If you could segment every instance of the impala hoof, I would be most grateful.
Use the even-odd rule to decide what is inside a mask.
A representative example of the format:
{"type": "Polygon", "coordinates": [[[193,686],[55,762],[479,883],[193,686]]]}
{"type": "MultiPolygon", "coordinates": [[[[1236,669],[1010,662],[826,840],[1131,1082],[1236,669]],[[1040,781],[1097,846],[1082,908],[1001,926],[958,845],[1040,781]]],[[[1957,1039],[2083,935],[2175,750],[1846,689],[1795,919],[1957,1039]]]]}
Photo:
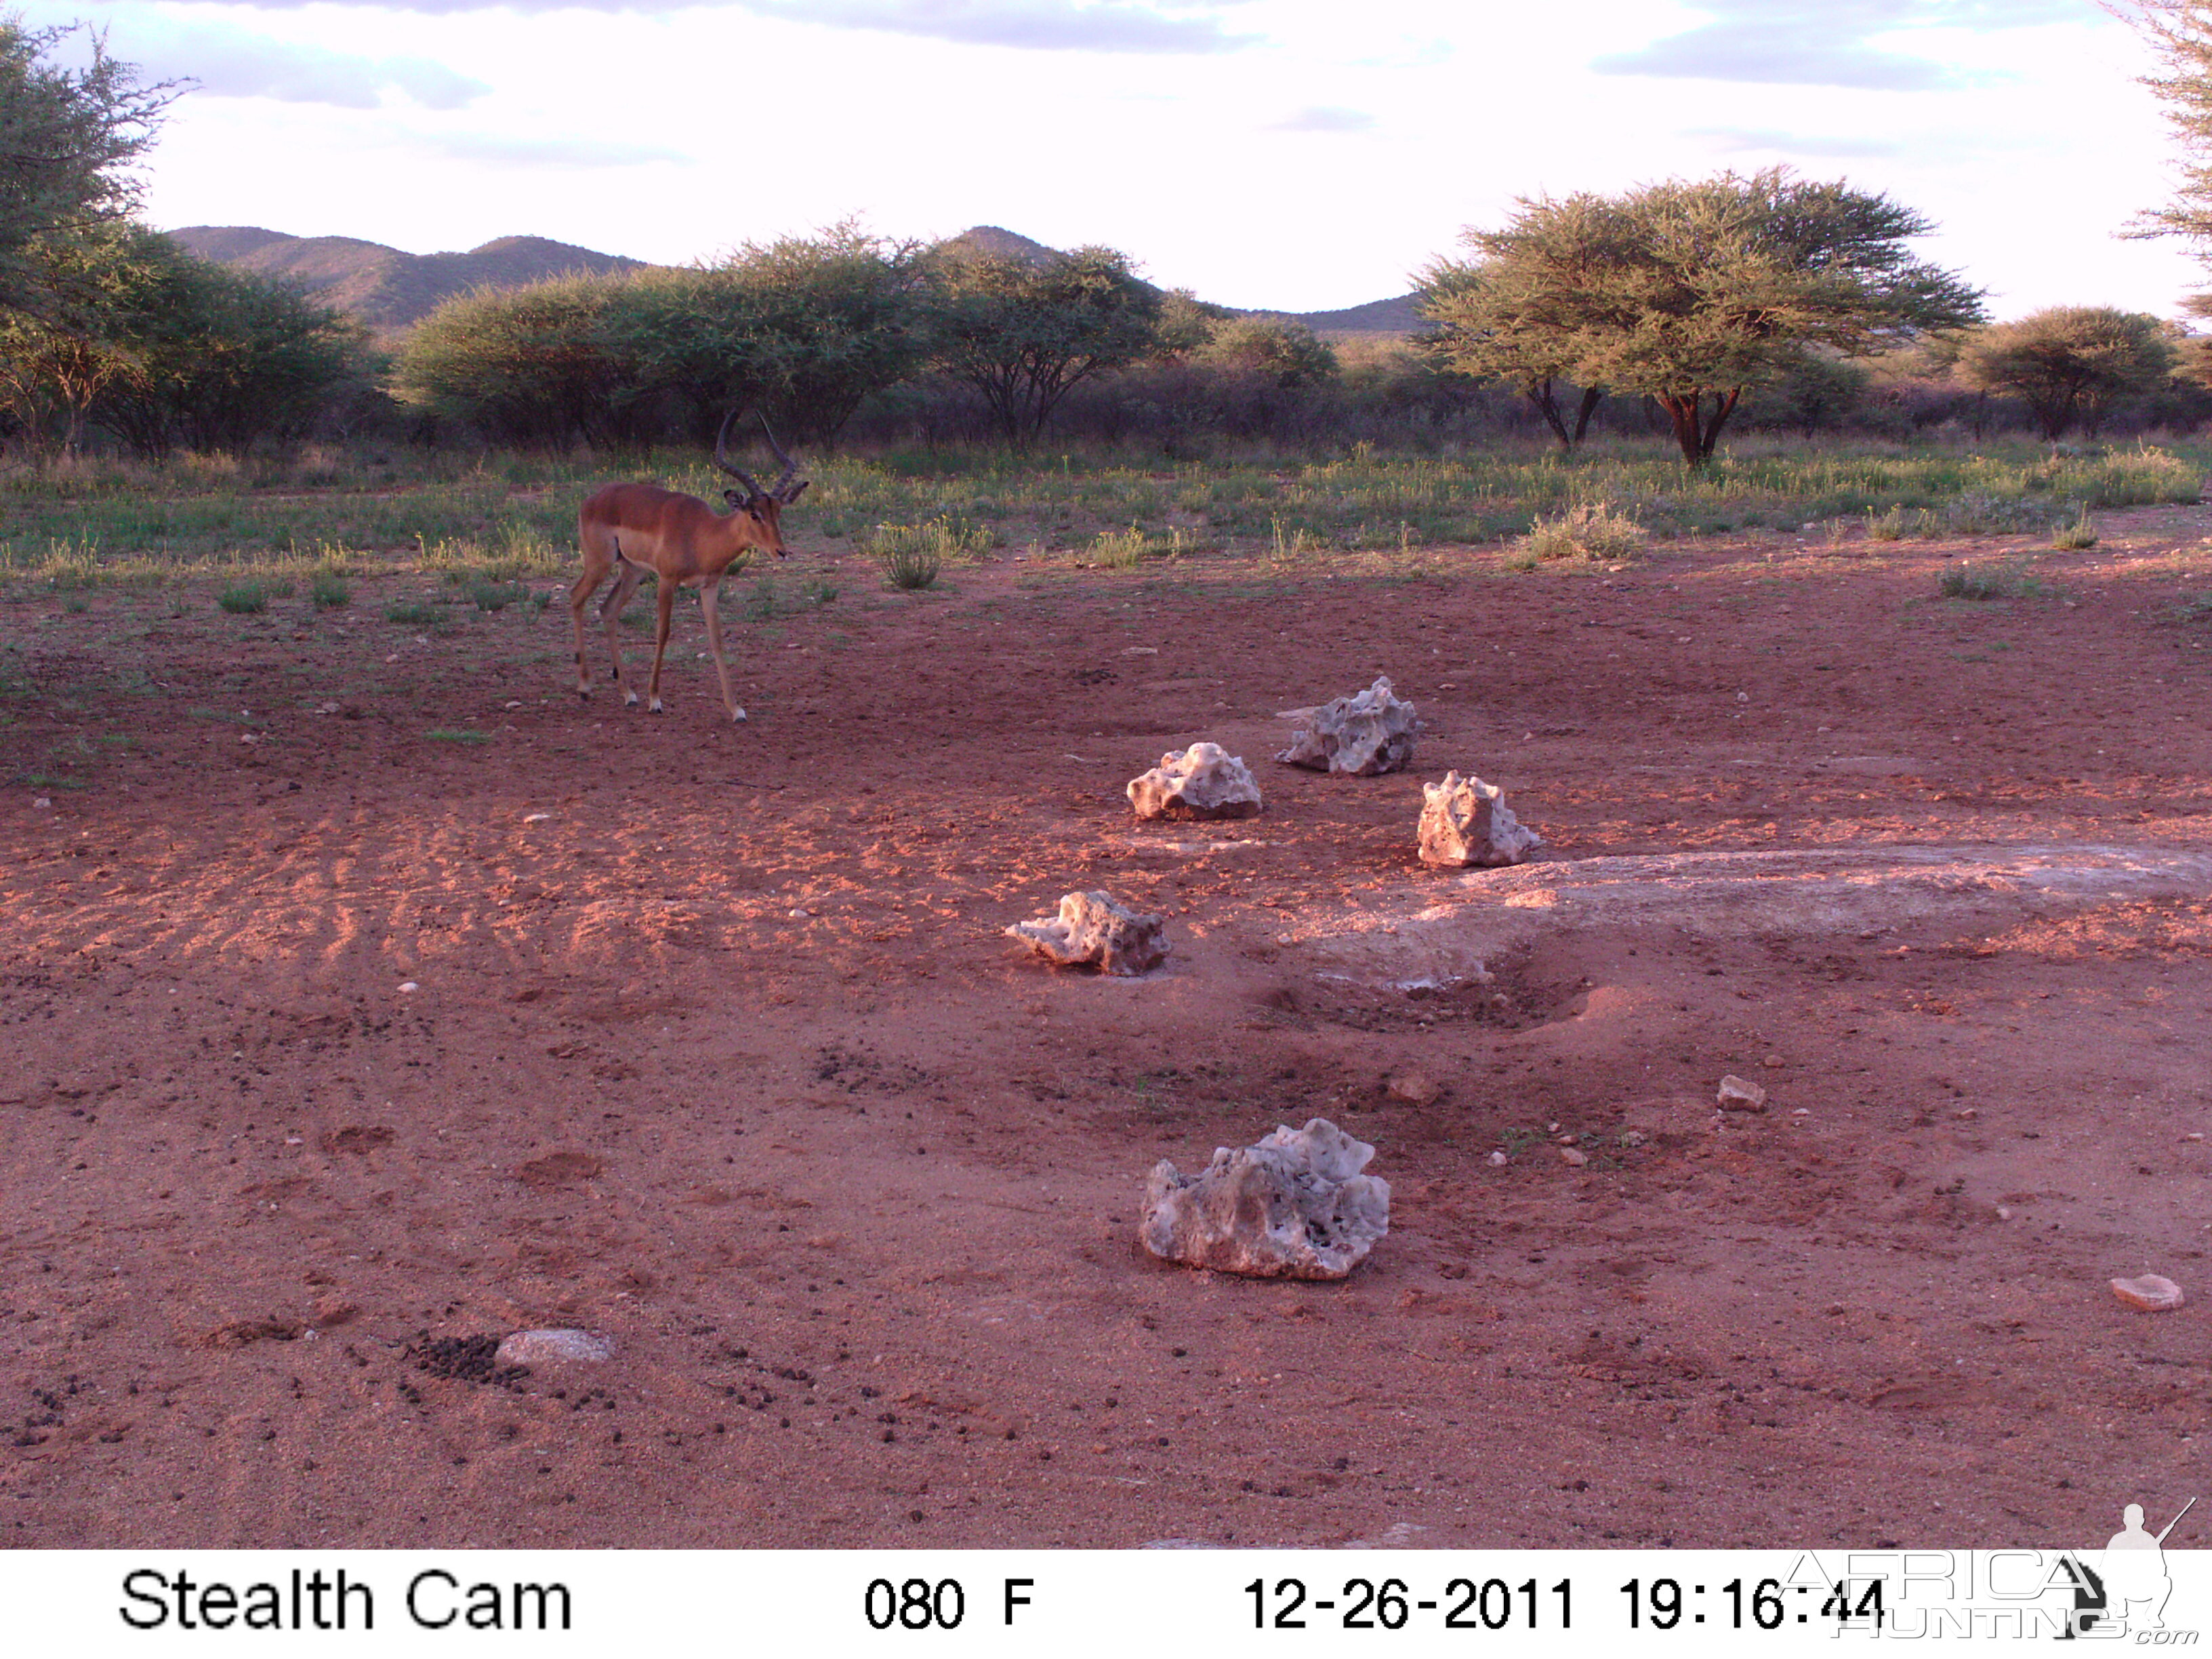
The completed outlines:
{"type": "Polygon", "coordinates": [[[748,714],[746,710],[741,707],[732,711],[732,718],[734,723],[745,723],[748,720],[748,714]]]}
{"type": "Polygon", "coordinates": [[[652,700],[648,707],[649,712],[658,714],[665,712],[661,700],[656,698],[652,700]]]}
{"type": "Polygon", "coordinates": [[[637,695],[634,692],[625,691],[624,696],[625,706],[633,707],[637,705],[640,700],[637,695]]]}

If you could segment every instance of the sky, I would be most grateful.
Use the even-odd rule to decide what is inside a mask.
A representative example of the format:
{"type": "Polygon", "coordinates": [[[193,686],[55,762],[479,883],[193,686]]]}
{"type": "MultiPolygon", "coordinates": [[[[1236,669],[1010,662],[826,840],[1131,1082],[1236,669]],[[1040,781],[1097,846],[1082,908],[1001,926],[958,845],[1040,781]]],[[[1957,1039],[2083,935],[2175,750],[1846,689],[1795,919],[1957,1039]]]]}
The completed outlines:
{"type": "Polygon", "coordinates": [[[257,225],[298,235],[347,234],[425,253],[526,233],[671,264],[852,218],[881,235],[930,239],[994,223],[1060,247],[1100,243],[1127,252],[1152,281],[1236,306],[1303,313],[1403,293],[1466,227],[1502,225],[1518,199],[1778,165],[1886,192],[1936,222],[1917,250],[1984,288],[2000,319],[2057,304],[2113,304],[2166,316],[2212,276],[2182,245],[2116,234],[2172,188],[2173,150],[2134,33],[2088,0],[258,0],[258,3],[3,0],[35,25],[83,19],[149,78],[190,79],[144,171],[146,216],[157,226],[257,225]]]}

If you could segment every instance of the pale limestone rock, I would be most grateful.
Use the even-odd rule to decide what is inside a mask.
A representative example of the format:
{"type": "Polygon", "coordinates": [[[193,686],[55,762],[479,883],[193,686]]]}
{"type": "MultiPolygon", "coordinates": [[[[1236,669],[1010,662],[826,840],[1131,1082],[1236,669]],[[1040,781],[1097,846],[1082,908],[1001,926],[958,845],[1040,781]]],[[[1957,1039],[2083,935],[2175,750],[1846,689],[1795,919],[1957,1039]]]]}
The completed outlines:
{"type": "Polygon", "coordinates": [[[1379,677],[1367,690],[1334,699],[1325,705],[1281,711],[1277,717],[1296,721],[1290,746],[1277,756],[1278,761],[1332,773],[1370,775],[1401,769],[1410,763],[1419,724],[1414,706],[1395,698],[1389,679],[1379,677]]]}
{"type": "Polygon", "coordinates": [[[2184,1304],[2185,1297],[2180,1287],[2172,1280],[2155,1274],[2146,1274],[2132,1279],[2116,1279],[2110,1281],[2112,1290],[2121,1301],[2130,1306],[2143,1311],[2161,1311],[2177,1309],[2184,1304]]]}
{"type": "Polygon", "coordinates": [[[603,1362],[613,1358],[614,1346],[608,1339],[576,1328],[547,1328],[520,1331],[508,1335],[499,1344],[495,1358],[500,1365],[533,1365],[554,1364],[603,1362]]]}
{"type": "Polygon", "coordinates": [[[1158,767],[1129,782],[1126,792],[1139,818],[1239,819],[1259,815],[1262,804],[1260,788],[1245,763],[1212,742],[1199,742],[1183,751],[1164,754],[1158,767]]]}
{"type": "Polygon", "coordinates": [[[1249,1276],[1328,1280],[1346,1277],[1389,1229],[1389,1183],[1361,1173],[1375,1150],[1317,1117],[1298,1131],[1284,1125],[1253,1146],[1218,1149],[1206,1170],[1185,1178],[1164,1159],[1150,1172],[1140,1230],[1146,1249],[1162,1259],[1249,1276]]]}
{"type": "Polygon", "coordinates": [[[1005,932],[1059,966],[1093,964],[1103,973],[1118,976],[1139,976],[1161,965],[1171,951],[1160,916],[1140,914],[1122,907],[1103,891],[1066,893],[1060,901],[1056,917],[1013,924],[1005,932]]]}
{"type": "Polygon", "coordinates": [[[1757,1084],[1731,1074],[1723,1076],[1718,1086],[1717,1104],[1723,1111],[1765,1112],[1767,1105],[1767,1091],[1757,1084]]]}
{"type": "Polygon", "coordinates": [[[1443,1093],[1442,1085],[1433,1079],[1418,1071],[1407,1071],[1390,1077],[1386,1083],[1386,1091],[1390,1097],[1413,1105],[1425,1106],[1434,1103],[1443,1093]]]}
{"type": "Polygon", "coordinates": [[[1419,855],[1423,862],[1437,866],[1496,867],[1517,864],[1544,842],[1539,834],[1519,823],[1504,801],[1501,789],[1470,775],[1465,778],[1449,770],[1440,783],[1424,784],[1425,803],[1419,823],[1419,855]]]}

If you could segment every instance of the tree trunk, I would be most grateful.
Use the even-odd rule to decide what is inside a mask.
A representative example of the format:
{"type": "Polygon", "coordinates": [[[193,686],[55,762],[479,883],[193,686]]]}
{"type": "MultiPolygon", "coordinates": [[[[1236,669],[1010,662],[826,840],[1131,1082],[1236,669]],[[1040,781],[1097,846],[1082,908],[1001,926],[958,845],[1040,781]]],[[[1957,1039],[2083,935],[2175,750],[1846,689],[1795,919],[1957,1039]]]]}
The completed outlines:
{"type": "Polygon", "coordinates": [[[1538,380],[1531,380],[1522,386],[1524,395],[1540,413],[1564,450],[1571,452],[1575,440],[1570,434],[1559,410],[1553,396],[1553,381],[1549,376],[1538,380]]]}
{"type": "Polygon", "coordinates": [[[1576,447],[1584,439],[1591,419],[1604,395],[1603,388],[1598,387],[1587,387],[1583,391],[1573,433],[1573,442],[1576,447]]]}
{"type": "Polygon", "coordinates": [[[1675,437],[1688,466],[1699,469],[1710,464],[1721,429],[1741,400],[1741,386],[1724,392],[1712,392],[1713,407],[1709,416],[1705,410],[1705,392],[1701,388],[1681,393],[1660,394],[1656,399],[1672,420],[1675,437]]]}

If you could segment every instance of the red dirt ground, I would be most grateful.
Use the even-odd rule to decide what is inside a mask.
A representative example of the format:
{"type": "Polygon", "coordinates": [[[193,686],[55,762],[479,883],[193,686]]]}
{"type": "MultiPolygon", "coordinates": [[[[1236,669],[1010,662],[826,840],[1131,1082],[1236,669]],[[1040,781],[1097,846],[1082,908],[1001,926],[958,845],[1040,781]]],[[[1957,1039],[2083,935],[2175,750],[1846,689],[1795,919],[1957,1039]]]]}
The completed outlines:
{"type": "Polygon", "coordinates": [[[0,700],[5,775],[1,803],[0,1542],[56,1546],[1127,1546],[1166,1537],[1243,1545],[1598,1546],[2095,1541],[2128,1500],[2167,1514],[2200,1485],[2209,1421],[2212,894],[2185,865],[2212,830],[2212,623],[2172,619],[2179,596],[2212,586],[2212,512],[2115,514],[2103,547],[2036,562],[2051,592],[1981,605],[1935,597],[1952,544],[1836,549],[1787,536],[1664,547],[1628,569],[1508,573],[1491,550],[1330,568],[1199,561],[1139,574],[988,564],[934,595],[879,594],[856,563],[830,607],[737,630],[750,725],[724,723],[695,611],[681,614],[664,719],[570,693],[566,617],[504,611],[431,636],[380,620],[398,575],[340,612],[226,617],[204,593],[38,598],[0,612],[30,689],[0,700]],[[1243,1282],[1153,1262],[1134,1243],[1144,1174],[1324,1114],[1372,1142],[1395,1194],[1391,1234],[1347,1283],[1243,1282]],[[1357,689],[1385,672],[1431,721],[1413,775],[1340,780],[1274,766],[1282,708],[1357,689]],[[1142,983],[1051,972],[1000,935],[1079,886],[1169,913],[1176,957],[1142,983]],[[1451,766],[1503,783],[1546,862],[1470,880],[1413,860],[1419,783],[1451,766]],[[1243,824],[1137,826],[1121,787],[1164,750],[1204,737],[1252,759],[1268,804],[1243,824]],[[500,1386],[425,1370],[422,1344],[544,1324],[607,1332],[617,1358],[500,1386]],[[1856,864],[1855,909],[1705,903],[1711,854],[1797,849],[1856,864]],[[2055,896],[1984,872],[2020,846],[2134,849],[2148,884],[2055,896]],[[1425,994],[1390,989],[1389,951],[1461,931],[1494,977],[1425,994]],[[1583,902],[1575,882],[1608,869],[1680,877],[1657,908],[1583,902]],[[2195,1298],[2177,1314],[2130,1312],[2106,1281],[2154,1270],[2195,1298]],[[1710,1102],[1723,1072],[1759,1078],[1772,1110],[1716,1125],[1710,1102]],[[1882,878],[1884,848],[1969,848],[1921,887],[1882,878]],[[1425,1105],[1385,1091],[1410,1071],[1441,1088],[1425,1105]]]}

